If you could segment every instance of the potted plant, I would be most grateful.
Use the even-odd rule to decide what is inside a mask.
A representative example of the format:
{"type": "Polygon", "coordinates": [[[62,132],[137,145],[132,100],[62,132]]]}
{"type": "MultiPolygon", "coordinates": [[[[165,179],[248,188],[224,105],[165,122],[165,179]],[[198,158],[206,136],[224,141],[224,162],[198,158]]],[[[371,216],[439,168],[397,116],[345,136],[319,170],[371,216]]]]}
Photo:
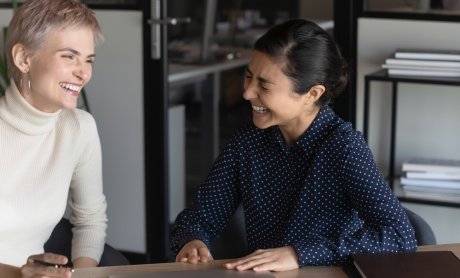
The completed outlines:
{"type": "MultiPolygon", "coordinates": [[[[9,84],[9,80],[7,72],[6,55],[6,39],[7,27],[3,27],[2,34],[3,51],[3,55],[0,55],[0,96],[3,96],[9,84]]],[[[17,1],[13,0],[12,3],[13,12],[16,11],[17,7],[17,1]]]]}

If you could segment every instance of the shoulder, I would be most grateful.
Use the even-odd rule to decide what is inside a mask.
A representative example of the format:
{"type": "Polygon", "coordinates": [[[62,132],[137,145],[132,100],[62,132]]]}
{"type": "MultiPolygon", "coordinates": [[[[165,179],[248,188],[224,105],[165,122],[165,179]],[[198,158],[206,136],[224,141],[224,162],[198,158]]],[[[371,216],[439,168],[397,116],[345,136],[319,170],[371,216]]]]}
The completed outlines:
{"type": "Polygon", "coordinates": [[[74,140],[78,139],[82,145],[90,144],[96,140],[99,140],[99,136],[98,131],[94,117],[89,113],[83,110],[77,109],[66,109],[62,111],[57,124],[57,128],[59,132],[61,137],[74,137],[73,141],[74,140]]]}
{"type": "Polygon", "coordinates": [[[335,156],[340,156],[341,153],[345,158],[351,153],[367,151],[368,147],[362,135],[362,133],[356,130],[352,127],[351,123],[344,121],[338,117],[331,122],[330,124],[329,134],[324,142],[323,147],[329,150],[334,149],[335,156]]]}
{"type": "Polygon", "coordinates": [[[74,128],[79,131],[84,133],[93,131],[97,130],[96,123],[94,117],[89,113],[83,110],[79,109],[64,109],[61,113],[59,121],[63,124],[67,125],[74,128]]]}

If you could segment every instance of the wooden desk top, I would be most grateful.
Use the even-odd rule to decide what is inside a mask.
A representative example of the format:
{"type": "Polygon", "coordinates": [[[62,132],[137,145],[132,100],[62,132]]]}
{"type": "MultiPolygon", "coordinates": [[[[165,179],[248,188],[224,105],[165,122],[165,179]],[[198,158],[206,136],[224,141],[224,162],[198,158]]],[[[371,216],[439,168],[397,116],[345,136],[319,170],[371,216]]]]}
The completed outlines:
{"type": "MultiPolygon", "coordinates": [[[[140,273],[144,272],[165,271],[190,271],[202,269],[209,269],[222,267],[222,264],[229,260],[218,260],[210,263],[193,265],[185,263],[170,263],[152,264],[134,265],[92,268],[88,268],[76,269],[74,275],[73,273],[72,278],[107,278],[112,274],[116,274],[134,272],[140,273]]],[[[304,267],[300,269],[286,272],[274,273],[276,277],[285,278],[314,278],[318,277],[325,278],[346,278],[347,276],[343,270],[339,267],[304,267]]],[[[418,247],[418,251],[430,251],[447,250],[452,251],[460,260],[460,243],[454,244],[430,245],[418,247]]],[[[0,263],[0,273],[6,277],[16,278],[20,278],[20,272],[18,268],[2,265],[0,263]]]]}

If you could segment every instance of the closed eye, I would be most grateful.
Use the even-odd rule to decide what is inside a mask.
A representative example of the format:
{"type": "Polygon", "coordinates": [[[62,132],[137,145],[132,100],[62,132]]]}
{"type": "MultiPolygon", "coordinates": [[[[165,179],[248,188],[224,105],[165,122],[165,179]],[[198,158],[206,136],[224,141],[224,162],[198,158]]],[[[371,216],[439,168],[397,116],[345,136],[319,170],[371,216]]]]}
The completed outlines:
{"type": "Polygon", "coordinates": [[[247,79],[251,79],[252,78],[252,74],[249,69],[246,69],[245,79],[246,78],[247,79]]]}

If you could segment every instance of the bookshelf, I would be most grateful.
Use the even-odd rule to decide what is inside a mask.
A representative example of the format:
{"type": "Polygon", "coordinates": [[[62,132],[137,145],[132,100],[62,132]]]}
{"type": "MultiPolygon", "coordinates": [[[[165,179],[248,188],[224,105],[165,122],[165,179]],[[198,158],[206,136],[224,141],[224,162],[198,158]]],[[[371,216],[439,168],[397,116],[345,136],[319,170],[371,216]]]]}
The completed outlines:
{"type": "Polygon", "coordinates": [[[460,208],[460,198],[458,200],[443,200],[427,194],[425,196],[409,197],[405,196],[399,184],[399,178],[395,173],[396,138],[396,134],[398,95],[398,83],[407,83],[428,84],[452,86],[460,86],[460,78],[444,77],[429,77],[425,76],[421,77],[415,76],[398,76],[388,75],[386,68],[364,75],[364,103],[363,126],[363,135],[367,142],[369,135],[369,123],[371,92],[371,82],[384,82],[391,83],[391,89],[389,93],[391,94],[390,123],[391,127],[389,131],[390,142],[389,165],[388,175],[387,179],[390,186],[394,191],[396,196],[402,201],[423,204],[427,204],[444,206],[460,208]]]}

